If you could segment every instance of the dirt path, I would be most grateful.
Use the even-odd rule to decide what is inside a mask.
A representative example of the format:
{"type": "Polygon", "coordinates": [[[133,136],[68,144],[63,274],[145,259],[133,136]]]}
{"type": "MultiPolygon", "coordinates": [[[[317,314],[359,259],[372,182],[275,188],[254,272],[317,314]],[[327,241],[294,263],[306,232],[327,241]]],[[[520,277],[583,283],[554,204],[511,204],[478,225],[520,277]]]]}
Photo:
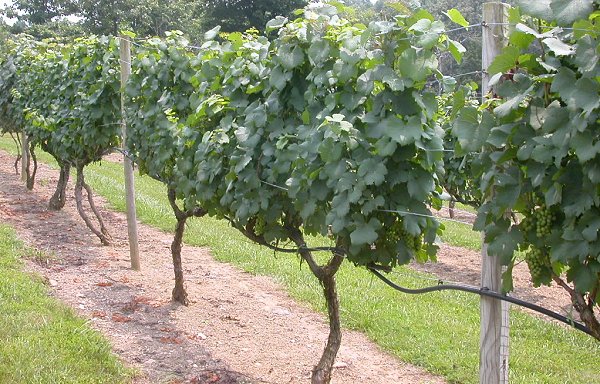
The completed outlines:
{"type": "MultiPolygon", "coordinates": [[[[172,285],[172,270],[169,249],[172,236],[140,224],[140,249],[143,259],[143,271],[138,273],[129,270],[125,215],[107,210],[101,199],[97,199],[114,239],[114,245],[102,247],[97,238],[90,233],[77,214],[73,199],[69,198],[66,208],[59,212],[48,211],[47,202],[56,184],[58,173],[44,165],[40,166],[35,191],[28,192],[14,173],[13,159],[0,150],[0,221],[13,225],[23,240],[55,257],[50,262],[40,264],[30,263],[30,267],[45,277],[56,296],[73,307],[111,340],[115,351],[129,364],[141,370],[135,383],[308,383],[311,369],[318,359],[327,337],[327,327],[324,317],[295,302],[270,278],[252,276],[226,264],[215,262],[205,248],[184,247],[187,286],[190,297],[195,300],[189,308],[168,302],[172,285]]],[[[345,331],[333,378],[333,383],[444,383],[443,379],[431,375],[419,368],[403,363],[383,352],[363,335],[357,332],[345,331]]]]}

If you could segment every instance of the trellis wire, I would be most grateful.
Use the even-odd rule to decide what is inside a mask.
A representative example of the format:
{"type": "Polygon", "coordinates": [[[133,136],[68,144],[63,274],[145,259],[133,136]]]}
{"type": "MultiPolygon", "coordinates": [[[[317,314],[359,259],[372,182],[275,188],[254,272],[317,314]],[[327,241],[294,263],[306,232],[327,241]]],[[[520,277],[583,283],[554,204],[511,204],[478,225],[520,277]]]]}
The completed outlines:
{"type": "Polygon", "coordinates": [[[452,209],[453,211],[461,213],[465,215],[473,217],[477,217],[477,214],[464,210],[459,209],[457,208],[453,208],[442,206],[441,209],[445,209],[448,210],[452,209]]]}
{"type": "Polygon", "coordinates": [[[385,210],[379,209],[378,212],[396,213],[402,215],[409,215],[428,218],[432,218],[432,219],[448,221],[458,223],[465,225],[472,226],[472,223],[465,222],[458,220],[443,217],[433,216],[435,215],[424,214],[413,212],[397,210],[385,210]]]}

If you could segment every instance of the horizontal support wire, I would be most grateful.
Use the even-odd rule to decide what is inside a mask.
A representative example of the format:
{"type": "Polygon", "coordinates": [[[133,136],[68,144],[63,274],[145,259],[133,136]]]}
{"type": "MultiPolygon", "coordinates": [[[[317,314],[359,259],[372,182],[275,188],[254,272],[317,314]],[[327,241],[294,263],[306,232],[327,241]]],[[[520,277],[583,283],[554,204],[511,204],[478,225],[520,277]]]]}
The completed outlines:
{"type": "Polygon", "coordinates": [[[476,23],[478,24],[474,24],[465,26],[458,27],[451,29],[445,31],[445,33],[449,33],[463,30],[467,30],[470,28],[480,27],[483,26],[483,23],[476,23]]]}
{"type": "Polygon", "coordinates": [[[263,180],[260,180],[260,182],[266,185],[279,189],[283,190],[288,191],[288,188],[280,186],[279,186],[275,184],[270,183],[263,180]]]}
{"type": "MultiPolygon", "coordinates": [[[[459,31],[463,30],[467,30],[471,28],[481,27],[484,26],[484,23],[476,23],[478,24],[473,24],[465,26],[458,27],[447,30],[440,33],[431,31],[424,33],[424,35],[435,34],[445,34],[459,31]]],[[[192,50],[203,50],[204,48],[200,46],[191,45],[187,45],[185,48],[192,50]]],[[[134,45],[141,47],[147,47],[140,44],[130,39],[129,41],[134,45]]],[[[405,38],[395,40],[397,41],[407,41],[415,38],[413,37],[407,37],[405,38]]],[[[150,41],[147,37],[146,39],[137,39],[137,41],[150,41]]],[[[489,23],[486,25],[494,25],[489,23]]]]}
{"type": "Polygon", "coordinates": [[[191,50],[201,50],[205,49],[199,46],[189,45],[185,47],[188,48],[191,50]]]}
{"type": "Polygon", "coordinates": [[[406,211],[394,210],[375,210],[380,212],[395,213],[402,215],[409,215],[421,217],[430,218],[438,220],[448,221],[458,223],[465,225],[472,226],[473,224],[471,223],[453,219],[435,216],[434,215],[424,214],[406,211]]]}
{"type": "Polygon", "coordinates": [[[398,291],[408,294],[420,294],[429,293],[437,291],[450,290],[454,290],[477,294],[477,295],[489,297],[508,302],[518,305],[543,314],[573,327],[578,330],[587,334],[593,337],[592,331],[585,325],[571,318],[566,317],[548,309],[532,303],[496,292],[484,287],[480,288],[462,284],[447,284],[440,280],[438,281],[438,285],[424,288],[412,289],[403,287],[393,282],[382,274],[376,267],[368,266],[367,269],[389,286],[398,291]]]}
{"type": "Polygon", "coordinates": [[[441,209],[452,210],[455,212],[457,212],[466,215],[466,216],[477,217],[477,214],[464,210],[459,209],[457,208],[453,208],[442,206],[441,209]]]}
{"type": "Polygon", "coordinates": [[[471,71],[473,72],[461,73],[463,74],[450,75],[450,77],[457,78],[455,77],[460,77],[474,75],[480,75],[484,73],[484,71],[471,71]]]}
{"type": "MultiPolygon", "coordinates": [[[[447,221],[459,223],[465,225],[472,226],[472,223],[462,221],[453,219],[447,218],[431,215],[412,212],[407,211],[393,210],[375,210],[380,212],[395,213],[403,215],[410,215],[422,217],[431,218],[438,220],[442,220],[447,221]]],[[[268,185],[275,188],[287,191],[289,188],[284,187],[261,180],[261,183],[268,185]]]]}

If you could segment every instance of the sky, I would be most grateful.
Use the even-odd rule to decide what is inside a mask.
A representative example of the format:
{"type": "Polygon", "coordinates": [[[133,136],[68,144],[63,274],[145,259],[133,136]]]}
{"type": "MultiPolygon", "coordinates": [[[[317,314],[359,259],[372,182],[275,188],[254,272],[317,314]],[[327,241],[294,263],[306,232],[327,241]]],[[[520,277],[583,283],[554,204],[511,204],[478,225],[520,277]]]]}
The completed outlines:
{"type": "MultiPolygon", "coordinates": [[[[0,8],[2,8],[6,5],[10,3],[12,3],[12,1],[10,0],[0,0],[0,8]]],[[[1,17],[5,20],[7,20],[3,17],[1,17]]]]}

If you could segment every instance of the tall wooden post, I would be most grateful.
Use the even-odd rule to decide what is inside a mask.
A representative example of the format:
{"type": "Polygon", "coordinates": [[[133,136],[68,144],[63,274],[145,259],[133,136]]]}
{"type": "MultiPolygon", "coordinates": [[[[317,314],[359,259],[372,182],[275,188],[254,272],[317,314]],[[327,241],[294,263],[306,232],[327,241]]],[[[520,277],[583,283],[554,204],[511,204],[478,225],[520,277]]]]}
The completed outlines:
{"type": "Polygon", "coordinates": [[[21,132],[21,180],[26,183],[28,179],[27,171],[29,160],[30,162],[29,155],[29,145],[27,136],[25,132],[21,132]]]}
{"type": "Polygon", "coordinates": [[[128,36],[120,35],[120,56],[121,78],[121,109],[122,117],[121,121],[122,137],[122,148],[124,152],[124,168],[126,199],[126,209],[130,250],[131,268],[134,270],[140,270],[138,235],[136,212],[133,167],[132,161],[127,155],[127,148],[126,146],[127,132],[125,102],[125,87],[131,72],[131,46],[128,36]]]}
{"type": "MultiPolygon", "coordinates": [[[[481,323],[480,336],[480,384],[508,384],[508,361],[509,309],[508,302],[482,296],[480,303],[480,319],[481,323]]],[[[483,3],[482,53],[482,91],[484,100],[490,90],[489,83],[490,75],[495,75],[487,73],[487,69],[495,57],[500,53],[507,42],[508,18],[509,5],[499,2],[483,3]]],[[[482,253],[481,287],[487,289],[499,292],[501,288],[502,267],[498,256],[487,254],[487,245],[483,238],[482,253]]]]}

